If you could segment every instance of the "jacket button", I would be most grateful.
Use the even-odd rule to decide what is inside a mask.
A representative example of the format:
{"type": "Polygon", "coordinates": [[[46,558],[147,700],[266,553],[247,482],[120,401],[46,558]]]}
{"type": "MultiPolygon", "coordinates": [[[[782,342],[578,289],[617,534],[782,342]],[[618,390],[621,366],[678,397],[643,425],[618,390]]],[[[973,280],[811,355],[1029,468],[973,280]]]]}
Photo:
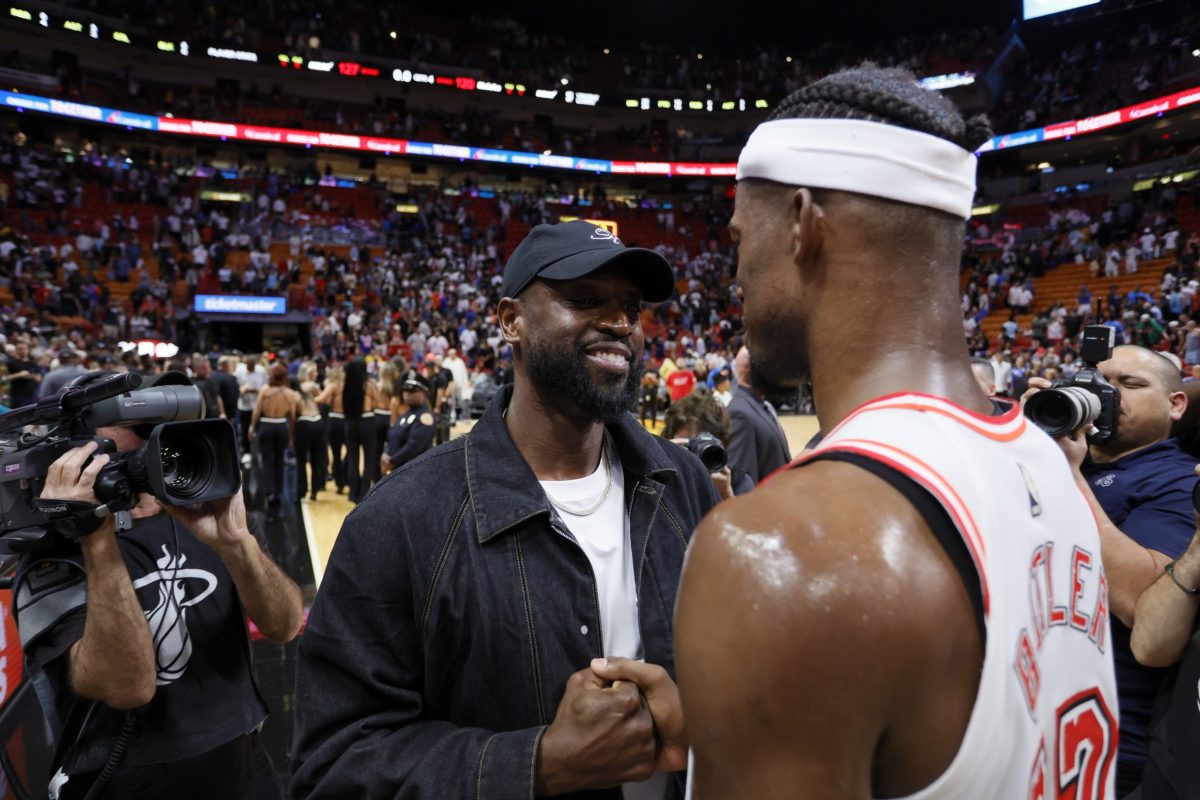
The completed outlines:
{"type": "Polygon", "coordinates": [[[580,627],[580,632],[583,636],[588,634],[588,628],[585,624],[580,627]]]}

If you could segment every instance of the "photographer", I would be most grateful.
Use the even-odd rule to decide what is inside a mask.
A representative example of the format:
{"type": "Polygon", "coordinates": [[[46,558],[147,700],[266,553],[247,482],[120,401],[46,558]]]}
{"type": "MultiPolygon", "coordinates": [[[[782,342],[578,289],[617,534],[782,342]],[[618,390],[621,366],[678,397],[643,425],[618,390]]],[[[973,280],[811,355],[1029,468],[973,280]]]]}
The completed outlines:
{"type": "MultiPolygon", "coordinates": [[[[18,628],[25,647],[26,663],[59,746],[49,796],[61,800],[84,797],[98,780],[105,781],[98,797],[244,798],[281,793],[256,731],[268,713],[252,677],[245,619],[247,614],[269,639],[285,643],[296,636],[303,616],[299,589],[272,561],[248,526],[241,491],[192,509],[166,505],[143,493],[132,510],[132,526],[119,533],[111,514],[93,532],[22,557],[14,588],[18,628]]],[[[49,467],[40,497],[99,505],[94,483],[111,456],[95,455],[96,443],[68,450],[49,467]]],[[[119,452],[137,450],[145,441],[132,427],[96,427],[95,435],[112,440],[119,452]]]]}
{"type": "MultiPolygon", "coordinates": [[[[675,402],[667,412],[663,436],[685,447],[689,447],[690,442],[702,434],[709,434],[717,439],[722,447],[728,452],[730,433],[730,419],[727,411],[717,398],[705,391],[697,391],[675,402]]],[[[722,500],[751,491],[755,485],[753,479],[742,469],[726,465],[716,472],[711,472],[710,477],[722,500]]]]}
{"type": "MultiPolygon", "coordinates": [[[[1088,446],[1082,429],[1057,439],[1076,475],[1076,482],[1091,506],[1100,526],[1104,569],[1107,577],[1112,618],[1113,649],[1120,702],[1120,744],[1117,779],[1118,795],[1123,796],[1139,784],[1147,754],[1146,737],[1155,696],[1168,671],[1137,664],[1129,644],[1138,597],[1162,575],[1163,568],[1182,554],[1193,535],[1195,520],[1191,500],[1196,460],[1185,454],[1171,434],[1172,424],[1182,417],[1188,403],[1178,370],[1158,353],[1135,345],[1114,348],[1111,358],[1098,364],[1101,375],[1120,391],[1120,416],[1115,436],[1106,444],[1088,446]]],[[[1045,379],[1031,378],[1031,393],[1050,387],[1045,379]]]]}

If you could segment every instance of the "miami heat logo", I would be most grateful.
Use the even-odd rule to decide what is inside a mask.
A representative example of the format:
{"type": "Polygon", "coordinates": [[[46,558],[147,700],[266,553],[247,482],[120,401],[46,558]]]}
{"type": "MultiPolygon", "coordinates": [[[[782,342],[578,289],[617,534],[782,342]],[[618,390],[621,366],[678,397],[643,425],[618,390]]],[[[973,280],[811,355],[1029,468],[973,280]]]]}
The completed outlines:
{"type": "Polygon", "coordinates": [[[137,580],[133,584],[135,591],[158,582],[158,601],[152,610],[144,612],[148,620],[156,652],[156,684],[160,686],[170,684],[182,676],[186,669],[192,652],[192,644],[186,618],[187,609],[206,599],[217,587],[217,578],[209,571],[198,569],[183,569],[187,557],[181,554],[177,559],[162,545],[163,557],[157,560],[158,570],[137,580]]]}

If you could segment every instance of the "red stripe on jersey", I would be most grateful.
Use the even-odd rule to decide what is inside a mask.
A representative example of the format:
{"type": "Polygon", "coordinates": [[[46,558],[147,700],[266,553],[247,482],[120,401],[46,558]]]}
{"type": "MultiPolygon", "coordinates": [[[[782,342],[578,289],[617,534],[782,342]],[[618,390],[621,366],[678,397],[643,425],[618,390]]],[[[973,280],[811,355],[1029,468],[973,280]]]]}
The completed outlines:
{"type": "Polygon", "coordinates": [[[825,438],[831,438],[851,421],[864,413],[877,410],[900,409],[926,411],[940,414],[956,421],[984,437],[1001,442],[1013,441],[1025,432],[1026,420],[1021,414],[1019,406],[1015,404],[1002,416],[987,416],[963,407],[944,398],[918,393],[896,393],[878,398],[860,406],[845,417],[825,438]],[[1004,430],[1015,424],[1012,430],[1004,430]],[[946,408],[938,404],[945,404],[946,408]],[[901,400],[908,402],[895,402],[901,400]]]}
{"type": "Polygon", "coordinates": [[[917,457],[910,453],[887,443],[875,440],[857,439],[846,439],[832,444],[831,449],[839,448],[843,443],[856,446],[878,448],[889,452],[900,458],[908,460],[916,465],[909,477],[920,475],[924,478],[922,484],[932,483],[940,486],[943,497],[950,499],[962,510],[966,524],[964,534],[974,540],[980,554],[986,557],[986,547],[978,526],[969,508],[952,486],[939,472],[917,457]]]}
{"type": "Polygon", "coordinates": [[[915,481],[933,495],[949,513],[967,546],[976,567],[980,583],[985,616],[989,613],[990,599],[987,580],[981,555],[983,551],[983,541],[968,508],[951,486],[944,482],[936,472],[909,454],[879,442],[848,440],[835,443],[811,454],[806,460],[824,453],[841,451],[853,453],[878,461],[894,469],[915,481]],[[884,453],[879,453],[878,449],[890,450],[921,465],[922,469],[915,469],[884,453]],[[960,506],[963,513],[958,512],[960,506]]]}

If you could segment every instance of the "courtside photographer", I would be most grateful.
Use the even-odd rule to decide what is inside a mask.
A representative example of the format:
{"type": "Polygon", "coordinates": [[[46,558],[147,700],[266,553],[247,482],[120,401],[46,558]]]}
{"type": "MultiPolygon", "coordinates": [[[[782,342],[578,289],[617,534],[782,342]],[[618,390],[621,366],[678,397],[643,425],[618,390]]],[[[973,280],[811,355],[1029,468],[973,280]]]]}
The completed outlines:
{"type": "MultiPolygon", "coordinates": [[[[1108,580],[1114,657],[1120,705],[1120,739],[1117,778],[1117,794],[1121,798],[1139,786],[1147,755],[1146,737],[1156,694],[1170,670],[1141,666],[1134,657],[1129,643],[1138,599],[1186,549],[1196,527],[1191,495],[1196,482],[1196,460],[1183,451],[1171,431],[1188,406],[1179,369],[1161,354],[1140,346],[1117,346],[1108,358],[1098,357],[1094,363],[1103,381],[1116,391],[1108,421],[1096,420],[1104,434],[1098,437],[1096,429],[1087,424],[1067,430],[1050,430],[1069,460],[1079,487],[1091,506],[1100,527],[1104,569],[1108,580]]],[[[1029,391],[1022,399],[1030,416],[1030,407],[1051,384],[1042,378],[1031,378],[1029,391]]]]}
{"type": "Polygon", "coordinates": [[[49,798],[239,798],[283,796],[257,732],[268,712],[252,677],[246,615],[271,639],[286,643],[298,633],[302,615],[300,590],[273,562],[247,524],[234,431],[226,420],[205,420],[200,393],[181,372],[167,372],[143,383],[139,375],[96,372],[75,378],[59,395],[0,417],[0,495],[8,512],[0,542],[8,551],[22,554],[14,585],[14,605],[27,666],[57,743],[49,798]],[[27,424],[47,425],[48,433],[38,439],[19,431],[27,424]]]}
{"type": "Polygon", "coordinates": [[[704,390],[698,390],[676,401],[667,411],[663,436],[688,449],[696,455],[709,470],[711,479],[722,500],[751,491],[756,485],[749,474],[742,469],[728,465],[728,450],[730,438],[730,417],[724,406],[714,395],[704,390]]]}

